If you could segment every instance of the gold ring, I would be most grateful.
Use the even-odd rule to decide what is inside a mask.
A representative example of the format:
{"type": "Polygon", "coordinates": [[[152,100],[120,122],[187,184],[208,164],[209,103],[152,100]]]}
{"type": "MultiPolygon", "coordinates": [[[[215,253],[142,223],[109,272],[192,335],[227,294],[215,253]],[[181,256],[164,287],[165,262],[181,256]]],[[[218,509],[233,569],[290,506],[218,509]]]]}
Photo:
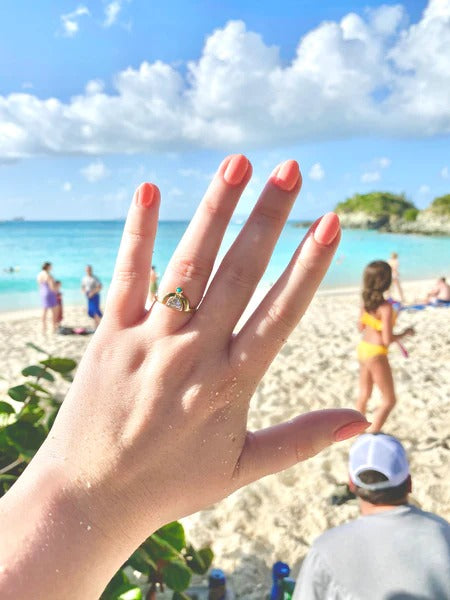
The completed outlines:
{"type": "Polygon", "coordinates": [[[195,312],[196,308],[190,306],[190,303],[188,299],[183,293],[182,287],[177,287],[175,292],[170,293],[164,296],[161,301],[157,296],[156,300],[160,303],[172,309],[176,310],[180,312],[195,312]]]}

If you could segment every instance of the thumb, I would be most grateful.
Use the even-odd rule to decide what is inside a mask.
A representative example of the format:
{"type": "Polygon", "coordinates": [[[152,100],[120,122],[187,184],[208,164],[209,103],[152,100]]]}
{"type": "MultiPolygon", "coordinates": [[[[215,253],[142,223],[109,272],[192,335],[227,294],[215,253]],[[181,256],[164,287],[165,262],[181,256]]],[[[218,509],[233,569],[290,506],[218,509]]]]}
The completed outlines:
{"type": "Polygon", "coordinates": [[[363,432],[370,424],[360,412],[349,409],[330,409],[310,412],[283,423],[255,432],[248,432],[247,437],[236,470],[238,486],[241,486],[265,476],[285,469],[299,462],[307,459],[315,455],[328,446],[335,442],[344,440],[363,432]]]}

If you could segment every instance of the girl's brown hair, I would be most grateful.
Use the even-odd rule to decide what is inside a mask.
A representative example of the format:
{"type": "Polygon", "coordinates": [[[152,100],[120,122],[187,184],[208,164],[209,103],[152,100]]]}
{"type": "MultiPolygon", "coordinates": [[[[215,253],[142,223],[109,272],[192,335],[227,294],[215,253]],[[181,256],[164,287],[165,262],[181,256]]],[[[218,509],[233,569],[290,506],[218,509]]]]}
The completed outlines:
{"type": "Polygon", "coordinates": [[[392,277],[392,270],[389,264],[384,261],[372,261],[365,269],[363,275],[363,287],[362,296],[364,307],[366,311],[375,311],[384,301],[383,293],[390,288],[392,277]]]}

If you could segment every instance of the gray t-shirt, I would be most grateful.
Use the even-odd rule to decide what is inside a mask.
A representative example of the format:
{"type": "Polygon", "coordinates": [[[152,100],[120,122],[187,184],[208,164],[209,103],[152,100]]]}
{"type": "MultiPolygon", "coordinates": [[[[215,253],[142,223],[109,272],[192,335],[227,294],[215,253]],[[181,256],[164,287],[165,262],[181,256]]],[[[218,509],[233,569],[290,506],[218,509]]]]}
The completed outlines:
{"type": "Polygon", "coordinates": [[[450,526],[444,519],[410,505],[402,505],[391,510],[368,516],[364,516],[326,532],[316,540],[303,563],[292,600],[450,600],[450,526]]]}
{"type": "Polygon", "coordinates": [[[86,294],[90,294],[94,289],[101,285],[101,284],[98,278],[94,276],[85,275],[82,279],[82,285],[83,289],[86,294]]]}

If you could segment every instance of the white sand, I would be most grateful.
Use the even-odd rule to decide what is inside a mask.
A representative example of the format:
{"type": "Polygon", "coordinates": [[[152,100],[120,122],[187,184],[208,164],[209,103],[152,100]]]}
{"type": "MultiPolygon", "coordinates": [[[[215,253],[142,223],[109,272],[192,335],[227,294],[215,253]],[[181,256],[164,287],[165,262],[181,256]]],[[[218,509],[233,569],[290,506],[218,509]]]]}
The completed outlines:
{"type": "MultiPolygon", "coordinates": [[[[295,575],[312,541],[325,530],[357,516],[357,504],[352,502],[340,507],[330,506],[329,499],[336,484],[347,480],[346,461],[351,441],[337,444],[305,463],[251,485],[211,508],[183,520],[191,539],[197,544],[211,542],[216,556],[215,564],[231,574],[239,598],[262,600],[270,587],[270,567],[275,560],[284,560],[292,566],[295,575]]],[[[414,326],[418,335],[405,341],[411,357],[406,361],[394,346],[390,354],[396,385],[398,404],[385,426],[385,431],[400,438],[409,453],[413,478],[413,499],[423,508],[450,519],[450,487],[448,481],[448,468],[450,453],[449,419],[450,309],[441,308],[401,314],[398,327],[414,326]]],[[[331,407],[354,407],[357,392],[358,370],[355,351],[359,336],[355,326],[359,303],[357,290],[318,294],[304,319],[271,367],[252,399],[249,427],[255,429],[279,422],[311,409],[331,407]]],[[[78,359],[82,354],[89,338],[74,336],[42,336],[37,311],[0,314],[0,372],[8,381],[0,381],[0,392],[19,381],[21,368],[40,359],[36,352],[24,346],[27,341],[32,341],[53,353],[78,359]]],[[[82,308],[66,309],[66,324],[91,325],[82,308]]],[[[424,295],[431,283],[416,282],[404,285],[410,300],[424,295]]],[[[369,406],[376,406],[376,395],[369,406]]]]}

